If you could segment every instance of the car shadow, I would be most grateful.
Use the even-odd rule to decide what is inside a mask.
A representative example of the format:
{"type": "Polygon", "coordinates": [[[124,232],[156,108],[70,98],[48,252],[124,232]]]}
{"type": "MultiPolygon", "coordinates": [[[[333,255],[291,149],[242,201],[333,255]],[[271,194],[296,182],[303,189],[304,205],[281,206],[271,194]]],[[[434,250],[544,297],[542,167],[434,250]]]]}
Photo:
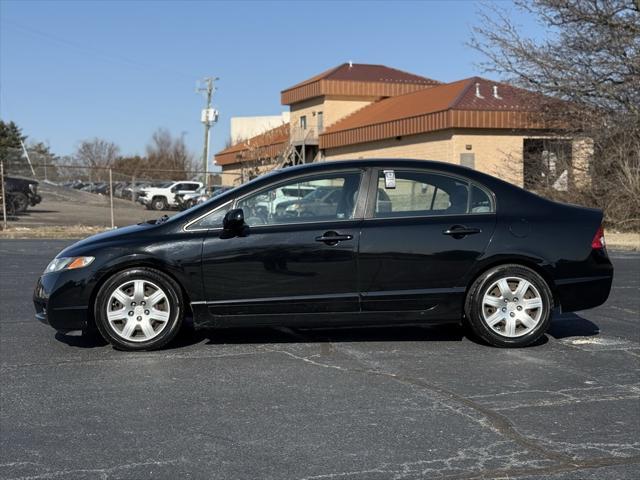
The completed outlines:
{"type": "Polygon", "coordinates": [[[593,322],[575,313],[565,313],[554,316],[547,334],[558,340],[570,337],[581,337],[594,336],[600,334],[600,328],[593,322]]]}
{"type": "Polygon", "coordinates": [[[315,328],[265,327],[226,328],[209,328],[182,332],[171,344],[169,348],[179,348],[203,342],[207,345],[268,343],[272,344],[287,343],[387,342],[445,341],[460,341],[466,336],[463,327],[459,325],[453,325],[428,326],[371,326],[315,328]]]}
{"type": "MultiPolygon", "coordinates": [[[[176,338],[165,348],[169,350],[179,349],[202,343],[206,345],[241,344],[327,343],[362,342],[460,342],[465,338],[474,343],[482,345],[488,345],[469,333],[466,328],[458,324],[391,326],[362,326],[311,328],[271,327],[213,328],[194,329],[189,318],[183,328],[176,338]]],[[[529,347],[540,346],[546,344],[550,336],[557,340],[569,337],[582,336],[593,336],[599,334],[599,327],[592,322],[574,313],[570,313],[555,316],[546,335],[529,347]]],[[[86,335],[58,333],[54,337],[59,341],[76,348],[91,348],[102,347],[108,344],[97,333],[86,335]]]]}
{"type": "Polygon", "coordinates": [[[98,333],[82,334],[79,332],[71,332],[69,333],[55,332],[55,339],[72,347],[81,348],[90,348],[103,347],[109,344],[103,338],[98,333]]]}

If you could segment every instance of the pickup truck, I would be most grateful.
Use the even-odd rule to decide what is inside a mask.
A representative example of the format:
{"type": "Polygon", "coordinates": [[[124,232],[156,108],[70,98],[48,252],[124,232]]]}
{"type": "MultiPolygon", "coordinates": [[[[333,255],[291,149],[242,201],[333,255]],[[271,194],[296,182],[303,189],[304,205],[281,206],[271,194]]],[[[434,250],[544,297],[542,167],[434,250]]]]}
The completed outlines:
{"type": "Polygon", "coordinates": [[[5,185],[7,194],[11,194],[16,214],[17,213],[21,213],[27,210],[28,206],[34,206],[41,202],[42,198],[37,192],[39,182],[32,179],[16,177],[5,177],[5,185]]]}
{"type": "Polygon", "coordinates": [[[179,207],[176,198],[176,194],[185,194],[194,192],[204,185],[200,182],[188,181],[165,182],[159,185],[146,187],[142,188],[139,192],[137,201],[146,206],[147,209],[160,210],[166,210],[171,208],[179,207]]]}

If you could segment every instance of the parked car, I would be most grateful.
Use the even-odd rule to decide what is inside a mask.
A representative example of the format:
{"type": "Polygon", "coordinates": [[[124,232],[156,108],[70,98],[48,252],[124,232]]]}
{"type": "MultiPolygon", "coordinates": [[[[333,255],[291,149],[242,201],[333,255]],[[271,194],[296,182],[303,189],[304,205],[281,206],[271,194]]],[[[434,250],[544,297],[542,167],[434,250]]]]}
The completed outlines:
{"type": "Polygon", "coordinates": [[[256,207],[262,210],[267,214],[274,214],[278,211],[284,211],[284,207],[313,193],[317,189],[313,187],[302,185],[296,185],[292,187],[283,187],[262,196],[256,207]]]}
{"type": "Polygon", "coordinates": [[[137,201],[139,197],[139,194],[143,188],[145,188],[151,185],[151,182],[147,181],[137,181],[134,183],[129,183],[128,186],[123,189],[122,198],[130,200],[137,201]]]}
{"type": "Polygon", "coordinates": [[[164,210],[170,208],[179,207],[176,198],[176,194],[180,194],[193,193],[204,185],[200,182],[188,181],[177,181],[175,182],[167,182],[154,186],[145,187],[140,190],[138,200],[136,200],[144,205],[149,209],[164,210]]]}
{"type": "Polygon", "coordinates": [[[218,185],[207,187],[203,186],[193,192],[181,193],[176,193],[175,198],[176,202],[180,210],[185,210],[205,201],[212,197],[217,195],[231,188],[218,185]]]}
{"type": "Polygon", "coordinates": [[[473,333],[493,346],[520,347],[537,343],[549,327],[554,311],[570,312],[595,307],[607,301],[614,273],[606,250],[600,210],[553,202],[486,174],[453,164],[413,160],[361,160],[318,163],[284,169],[256,179],[175,216],[95,235],[66,248],[53,259],[37,283],[34,296],[36,318],[62,331],[97,328],[101,335],[120,350],[149,350],[163,347],[175,337],[188,311],[195,326],[231,327],[257,325],[325,326],[329,325],[465,323],[473,333]],[[340,193],[332,209],[307,216],[283,218],[270,213],[264,223],[249,216],[262,197],[284,186],[330,186],[340,193]]]}
{"type": "Polygon", "coordinates": [[[16,213],[21,213],[27,210],[28,206],[34,206],[38,204],[42,201],[42,197],[37,193],[39,182],[33,179],[5,176],[5,184],[6,192],[12,193],[14,209],[16,213]]]}
{"type": "Polygon", "coordinates": [[[91,193],[104,195],[108,194],[109,188],[109,184],[106,182],[91,182],[86,184],[80,188],[81,191],[85,191],[91,193]]]}
{"type": "Polygon", "coordinates": [[[301,199],[286,202],[279,205],[276,212],[280,216],[292,217],[303,216],[323,215],[335,211],[336,206],[342,195],[342,190],[340,187],[328,186],[319,186],[313,191],[301,199]]]}

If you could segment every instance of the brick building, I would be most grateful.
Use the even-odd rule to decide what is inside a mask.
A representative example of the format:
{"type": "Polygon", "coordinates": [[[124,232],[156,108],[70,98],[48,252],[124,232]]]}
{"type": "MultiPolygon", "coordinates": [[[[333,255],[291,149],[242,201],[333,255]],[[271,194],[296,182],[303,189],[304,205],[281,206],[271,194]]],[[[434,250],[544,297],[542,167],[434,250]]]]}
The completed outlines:
{"type": "Polygon", "coordinates": [[[584,181],[590,150],[588,142],[583,139],[570,138],[543,128],[535,112],[535,98],[532,93],[509,85],[477,77],[446,83],[379,65],[343,64],[281,91],[281,103],[290,107],[290,122],[217,153],[215,159],[225,172],[235,173],[239,182],[279,166],[313,162],[363,158],[408,158],[437,160],[465,165],[498,176],[519,185],[545,180],[557,188],[565,188],[574,181],[584,181]]]}

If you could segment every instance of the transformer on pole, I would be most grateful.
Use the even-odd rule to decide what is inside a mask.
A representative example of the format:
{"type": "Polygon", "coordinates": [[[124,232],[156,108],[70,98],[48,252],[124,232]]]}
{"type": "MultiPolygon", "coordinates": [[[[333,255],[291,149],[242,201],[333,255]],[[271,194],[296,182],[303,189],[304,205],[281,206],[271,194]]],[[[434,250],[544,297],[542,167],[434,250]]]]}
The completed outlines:
{"type": "Polygon", "coordinates": [[[209,186],[208,165],[208,161],[210,138],[210,128],[217,122],[218,116],[218,111],[212,107],[211,103],[215,87],[214,82],[220,78],[207,77],[202,80],[202,84],[196,88],[196,92],[205,94],[206,98],[206,106],[201,113],[201,121],[204,125],[205,129],[203,155],[203,168],[204,176],[203,183],[207,186],[209,186]]]}

